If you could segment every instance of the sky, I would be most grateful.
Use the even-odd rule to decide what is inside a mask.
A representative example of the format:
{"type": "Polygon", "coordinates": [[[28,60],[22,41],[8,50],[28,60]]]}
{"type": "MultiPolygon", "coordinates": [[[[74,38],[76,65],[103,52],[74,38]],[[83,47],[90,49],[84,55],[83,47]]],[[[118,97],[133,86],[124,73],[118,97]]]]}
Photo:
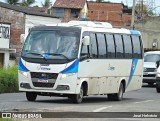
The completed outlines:
{"type": "MultiPolygon", "coordinates": [[[[143,0],[146,4],[149,3],[150,1],[155,1],[154,8],[156,8],[155,11],[155,12],[160,14],[160,0],[143,0]],[[156,7],[157,7],[157,8],[156,7]]],[[[105,0],[105,1],[115,2],[115,3],[120,3],[123,2],[125,5],[132,6],[133,3],[133,0],[105,0]]],[[[45,0],[36,0],[36,3],[33,6],[35,5],[41,6],[41,3],[44,3],[45,0]]],[[[55,0],[50,0],[52,3],[52,5],[55,0]]],[[[5,0],[0,0],[0,2],[5,2],[5,0]]],[[[142,0],[136,0],[136,1],[142,1],[142,0]]],[[[93,0],[94,1],[94,0],[93,0]]]]}

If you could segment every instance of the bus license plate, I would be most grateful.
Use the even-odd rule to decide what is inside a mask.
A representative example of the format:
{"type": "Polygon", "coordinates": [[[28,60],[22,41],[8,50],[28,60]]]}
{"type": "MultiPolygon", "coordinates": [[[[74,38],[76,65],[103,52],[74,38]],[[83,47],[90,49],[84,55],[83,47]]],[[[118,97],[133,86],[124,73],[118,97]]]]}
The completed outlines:
{"type": "Polygon", "coordinates": [[[38,79],[38,82],[43,83],[48,83],[48,80],[46,79],[38,79]]]}

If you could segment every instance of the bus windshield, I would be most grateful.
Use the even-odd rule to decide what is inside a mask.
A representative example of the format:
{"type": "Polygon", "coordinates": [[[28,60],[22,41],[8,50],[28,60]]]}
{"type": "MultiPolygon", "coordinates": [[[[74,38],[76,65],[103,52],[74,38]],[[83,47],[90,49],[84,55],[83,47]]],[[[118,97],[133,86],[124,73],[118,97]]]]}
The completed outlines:
{"type": "Polygon", "coordinates": [[[76,58],[77,58],[78,52],[80,34],[78,32],[64,31],[63,32],[59,30],[33,30],[35,31],[31,31],[25,42],[22,52],[22,56],[24,57],[31,58],[37,58],[54,59],[59,59],[72,60],[76,58]]]}
{"type": "Polygon", "coordinates": [[[146,54],[148,55],[144,56],[144,62],[156,62],[160,60],[160,54],[146,54]]]}

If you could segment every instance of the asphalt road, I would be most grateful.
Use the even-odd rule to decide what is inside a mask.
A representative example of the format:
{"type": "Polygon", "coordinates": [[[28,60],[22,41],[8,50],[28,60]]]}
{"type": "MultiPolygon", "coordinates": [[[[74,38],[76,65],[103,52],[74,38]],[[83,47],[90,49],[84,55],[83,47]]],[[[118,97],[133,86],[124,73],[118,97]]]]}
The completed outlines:
{"type": "MultiPolygon", "coordinates": [[[[160,118],[116,118],[114,119],[110,118],[108,119],[106,115],[111,115],[109,114],[102,115],[100,119],[101,114],[107,112],[123,112],[119,114],[120,116],[124,114],[127,115],[127,113],[122,113],[125,112],[139,112],[138,115],[141,115],[140,111],[141,112],[146,112],[147,115],[149,112],[154,114],[154,112],[160,112],[160,93],[157,93],[155,87],[143,86],[140,90],[128,92],[124,94],[124,99],[121,101],[110,101],[108,100],[106,95],[94,96],[85,97],[83,103],[79,104],[74,104],[70,99],[62,97],[54,97],[38,96],[36,102],[29,102],[26,100],[25,93],[18,93],[0,94],[0,112],[11,112],[9,111],[18,112],[60,112],[60,113],[67,112],[84,112],[82,113],[74,115],[80,118],[76,119],[78,118],[71,118],[72,113],[70,114],[68,118],[64,118],[62,118],[66,121],[66,120],[70,121],[81,121],[81,117],[87,121],[118,121],[149,121],[159,121],[160,118]],[[90,115],[89,113],[96,113],[90,115]],[[84,116],[85,114],[86,118],[82,116],[84,116]]],[[[62,114],[57,114],[60,115],[58,118],[54,118],[54,121],[63,121],[60,119],[62,115],[66,115],[66,117],[68,116],[66,113],[62,114]]],[[[41,119],[43,120],[38,119],[38,120],[39,121],[47,121],[50,119],[41,119]]],[[[53,115],[58,115],[56,114],[50,114],[53,115]]],[[[33,121],[37,121],[37,120],[31,120],[33,121]]],[[[27,121],[31,121],[29,120],[24,120],[27,121]]],[[[158,116],[160,117],[160,113],[158,116]]]]}
{"type": "Polygon", "coordinates": [[[70,111],[79,112],[160,112],[160,94],[156,92],[156,91],[155,87],[142,86],[144,87],[140,89],[141,90],[128,92],[124,94],[124,98],[123,101],[108,101],[107,97],[106,95],[94,96],[85,97],[83,102],[80,104],[75,104],[69,99],[65,97],[54,97],[38,96],[36,100],[36,102],[29,102],[26,100],[25,93],[18,93],[0,94],[0,111],[41,111],[66,112],[70,111]]]}

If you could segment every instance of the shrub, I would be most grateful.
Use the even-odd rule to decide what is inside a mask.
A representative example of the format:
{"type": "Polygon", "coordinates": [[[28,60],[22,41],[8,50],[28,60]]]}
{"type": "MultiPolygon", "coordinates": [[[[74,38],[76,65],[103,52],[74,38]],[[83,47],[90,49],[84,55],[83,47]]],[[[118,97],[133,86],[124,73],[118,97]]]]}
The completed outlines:
{"type": "Polygon", "coordinates": [[[1,66],[0,71],[0,93],[4,93],[17,92],[18,90],[18,71],[17,66],[13,66],[13,67],[6,68],[2,68],[1,66]]]}

